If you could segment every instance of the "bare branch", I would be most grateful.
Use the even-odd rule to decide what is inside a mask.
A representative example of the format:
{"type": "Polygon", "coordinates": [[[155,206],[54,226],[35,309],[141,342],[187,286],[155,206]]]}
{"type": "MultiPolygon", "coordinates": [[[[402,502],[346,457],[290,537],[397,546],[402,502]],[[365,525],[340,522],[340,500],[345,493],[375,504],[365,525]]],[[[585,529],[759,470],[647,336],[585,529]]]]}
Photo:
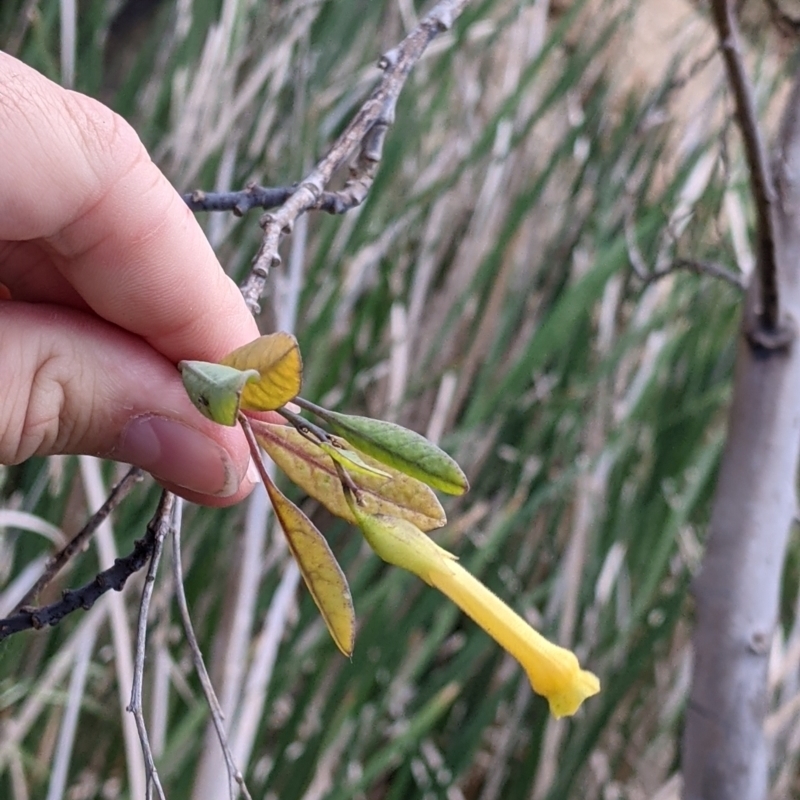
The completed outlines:
{"type": "Polygon", "coordinates": [[[388,52],[379,60],[379,67],[385,72],[379,83],[326,155],[300,183],[296,189],[276,211],[265,213],[260,222],[265,233],[242,291],[248,307],[256,314],[259,309],[259,301],[265,287],[269,270],[282,262],[278,252],[281,236],[290,232],[297,218],[308,210],[316,207],[333,175],[358,151],[355,161],[351,168],[351,177],[338,195],[343,211],[361,204],[368,193],[381,158],[384,140],[388,128],[394,121],[397,100],[410,72],[432,40],[441,32],[450,28],[469,0],[440,0],[399,45],[388,52]]]}
{"type": "Polygon", "coordinates": [[[144,474],[140,468],[132,466],[123,477],[112,489],[103,505],[92,515],[81,530],[56,554],[49,559],[41,576],[18,604],[16,611],[35,602],[41,592],[53,579],[76,553],[83,550],[90,538],[101,524],[129,493],[135,484],[141,480],[144,474]]]}
{"type": "MultiPolygon", "coordinates": [[[[283,187],[263,187],[251,183],[244,189],[239,191],[221,192],[206,192],[200,189],[182,196],[191,211],[198,212],[231,211],[234,215],[240,217],[254,208],[270,209],[282,205],[294,194],[299,186],[283,187]]],[[[343,190],[339,192],[322,191],[317,201],[306,209],[324,211],[331,214],[343,214],[359,203],[350,202],[350,195],[343,190]]]]}
{"type": "Polygon", "coordinates": [[[195,212],[232,211],[235,216],[241,217],[254,208],[270,209],[278,206],[286,202],[296,190],[297,186],[283,187],[264,187],[251,183],[242,190],[225,192],[206,192],[202,190],[198,190],[182,195],[183,199],[191,210],[195,212]]]}
{"type": "Polygon", "coordinates": [[[0,620],[0,641],[11,635],[25,630],[38,629],[55,625],[68,615],[80,609],[89,610],[101,596],[110,590],[121,591],[130,576],[144,567],[153,553],[159,521],[157,512],[148,525],[145,536],[135,542],[133,550],[129,555],[115,560],[113,566],[97,575],[91,582],[76,590],[68,590],[63,592],[61,601],[39,608],[23,608],[6,618],[0,620]]]}
{"type": "Polygon", "coordinates": [[[644,277],[645,284],[653,283],[679,270],[686,270],[699,275],[706,275],[726,282],[743,292],[747,286],[746,278],[740,273],[736,273],[718,262],[698,259],[678,258],[665,268],[655,270],[644,277]]]}
{"type": "Polygon", "coordinates": [[[745,290],[748,283],[742,274],[733,271],[718,262],[699,259],[679,258],[672,265],[672,269],[684,269],[701,275],[704,274],[727,282],[741,291],[745,290]]]}
{"type": "Polygon", "coordinates": [[[757,271],[760,288],[760,307],[758,313],[758,327],[770,336],[778,331],[781,322],[780,315],[776,256],[776,227],[774,206],[776,195],[767,155],[767,151],[758,123],[752,87],[744,67],[741,49],[741,39],[734,7],[734,0],[712,0],[711,9],[718,35],[730,86],[734,97],[737,122],[741,131],[756,212],[757,260],[757,271]]]}
{"type": "Polygon", "coordinates": [[[144,718],[142,703],[142,693],[147,632],[147,620],[156,574],[163,550],[163,542],[170,529],[172,512],[175,502],[175,495],[165,490],[162,493],[154,519],[154,544],[143,589],[138,620],[134,671],[130,703],[127,710],[133,714],[138,732],[147,771],[147,780],[146,795],[148,799],[152,796],[152,787],[154,784],[160,800],[167,800],[156,768],[144,718]]]}
{"type": "MultiPolygon", "coordinates": [[[[315,444],[319,442],[331,443],[330,437],[325,430],[301,416],[284,407],[277,410],[299,433],[314,442],[315,444]]],[[[293,398],[293,402],[299,405],[298,398],[293,398]]],[[[248,424],[245,416],[243,424],[248,424]]]]}
{"type": "Polygon", "coordinates": [[[176,598],[183,628],[204,695],[209,706],[213,722],[224,756],[228,773],[230,798],[233,800],[237,797],[236,786],[238,786],[246,800],[252,800],[241,772],[237,766],[230,748],[224,722],[224,715],[206,668],[193,627],[183,586],[183,576],[181,556],[181,530],[182,502],[178,499],[175,508],[173,530],[173,572],[176,598]]]}
{"type": "Polygon", "coordinates": [[[725,281],[741,291],[746,290],[747,284],[745,276],[732,270],[717,262],[699,259],[677,258],[665,266],[652,268],[647,265],[636,240],[635,226],[631,213],[626,212],[624,219],[624,231],[629,262],[636,276],[646,285],[653,283],[681,269],[708,276],[725,281]]]}

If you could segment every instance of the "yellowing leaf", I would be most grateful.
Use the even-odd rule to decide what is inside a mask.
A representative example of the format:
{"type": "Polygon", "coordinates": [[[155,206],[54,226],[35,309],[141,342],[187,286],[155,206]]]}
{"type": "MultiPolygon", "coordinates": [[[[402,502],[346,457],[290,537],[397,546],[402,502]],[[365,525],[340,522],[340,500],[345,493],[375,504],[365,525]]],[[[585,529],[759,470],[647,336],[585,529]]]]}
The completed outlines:
{"type": "Polygon", "coordinates": [[[326,540],[305,514],[284,496],[265,472],[267,491],[290,548],[306,584],[335,643],[342,653],[348,657],[352,655],[355,635],[355,615],[350,590],[345,576],[326,540]]]}
{"type": "MultiPolygon", "coordinates": [[[[355,524],[355,519],[342,490],[341,481],[333,461],[319,446],[307,439],[292,427],[253,420],[251,424],[260,444],[290,480],[324,505],[331,513],[355,524]]],[[[351,478],[361,491],[365,509],[370,513],[384,513],[407,519],[423,530],[430,530],[446,524],[446,516],[435,494],[429,487],[412,477],[390,467],[383,466],[368,456],[363,456],[363,462],[390,475],[351,472],[351,478]]],[[[346,448],[346,442],[331,436],[333,441],[346,448]]]]}
{"type": "Polygon", "coordinates": [[[283,331],[263,336],[233,351],[222,360],[222,364],[242,370],[257,370],[259,379],[249,383],[243,388],[241,396],[241,408],[245,410],[258,411],[269,411],[278,409],[296,396],[300,391],[302,379],[302,360],[297,340],[291,335],[283,331]]]}
{"type": "Polygon", "coordinates": [[[396,424],[375,419],[332,412],[303,400],[304,405],[327,423],[341,436],[362,452],[382,463],[414,477],[433,487],[448,494],[461,495],[469,489],[468,480],[456,461],[441,449],[423,436],[396,424]]]}
{"type": "Polygon", "coordinates": [[[258,372],[254,370],[242,370],[229,366],[199,361],[181,361],[178,365],[184,386],[191,401],[204,416],[222,425],[232,426],[236,424],[242,391],[247,382],[258,378],[258,372]]]}

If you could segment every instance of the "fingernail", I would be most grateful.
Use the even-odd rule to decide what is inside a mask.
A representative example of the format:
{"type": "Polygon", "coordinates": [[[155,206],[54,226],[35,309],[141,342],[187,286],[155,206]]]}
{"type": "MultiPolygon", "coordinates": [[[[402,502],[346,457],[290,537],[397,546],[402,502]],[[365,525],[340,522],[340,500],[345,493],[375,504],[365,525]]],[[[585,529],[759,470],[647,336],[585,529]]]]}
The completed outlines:
{"type": "Polygon", "coordinates": [[[174,420],[152,415],[145,415],[132,419],[124,429],[119,444],[112,454],[115,459],[141,467],[158,479],[198,493],[224,497],[230,496],[236,492],[240,482],[235,468],[228,453],[211,439],[198,431],[174,420]]]}
{"type": "Polygon", "coordinates": [[[249,461],[247,471],[243,483],[249,484],[251,486],[255,486],[261,483],[261,479],[259,471],[254,461],[251,456],[249,461]]]}

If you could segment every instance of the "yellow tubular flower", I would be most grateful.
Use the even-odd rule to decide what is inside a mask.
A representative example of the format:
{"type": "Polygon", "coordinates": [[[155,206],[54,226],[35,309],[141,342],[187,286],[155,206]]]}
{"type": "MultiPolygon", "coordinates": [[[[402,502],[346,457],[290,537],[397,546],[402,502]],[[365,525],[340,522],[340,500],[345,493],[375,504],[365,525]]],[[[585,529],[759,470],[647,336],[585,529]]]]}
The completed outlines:
{"type": "Polygon", "coordinates": [[[599,680],[592,672],[582,670],[575,654],[550,642],[533,629],[527,622],[459,564],[454,556],[442,548],[410,522],[400,518],[381,515],[366,515],[352,502],[351,507],[367,541],[375,552],[387,562],[412,572],[445,594],[514,657],[526,671],[534,691],[548,699],[551,713],[557,718],[573,715],[585,699],[601,691],[599,680]]]}

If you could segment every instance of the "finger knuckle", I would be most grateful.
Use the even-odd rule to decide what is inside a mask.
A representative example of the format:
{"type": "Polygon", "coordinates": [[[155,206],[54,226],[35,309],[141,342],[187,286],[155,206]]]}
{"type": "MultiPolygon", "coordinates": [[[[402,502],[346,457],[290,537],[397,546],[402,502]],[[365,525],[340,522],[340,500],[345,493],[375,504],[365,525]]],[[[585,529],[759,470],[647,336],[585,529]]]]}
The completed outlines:
{"type": "Polygon", "coordinates": [[[73,92],[64,92],[63,97],[63,113],[71,123],[70,127],[81,148],[89,157],[91,165],[97,170],[103,172],[108,169],[118,170],[141,158],[146,157],[146,151],[134,129],[119,115],[103,104],[87,96],[73,92]]]}
{"type": "Polygon", "coordinates": [[[15,422],[12,418],[3,426],[5,435],[0,440],[0,462],[16,465],[36,455],[45,455],[58,452],[69,452],[71,442],[76,435],[75,421],[68,411],[67,399],[70,381],[74,380],[69,371],[70,367],[60,355],[55,354],[41,359],[27,383],[27,396],[17,397],[13,405],[23,418],[15,422]]]}
{"type": "Polygon", "coordinates": [[[46,359],[39,364],[30,383],[30,392],[19,447],[18,460],[23,460],[33,455],[54,452],[69,433],[63,411],[65,404],[65,395],[61,364],[58,356],[53,356],[46,359]]]}

